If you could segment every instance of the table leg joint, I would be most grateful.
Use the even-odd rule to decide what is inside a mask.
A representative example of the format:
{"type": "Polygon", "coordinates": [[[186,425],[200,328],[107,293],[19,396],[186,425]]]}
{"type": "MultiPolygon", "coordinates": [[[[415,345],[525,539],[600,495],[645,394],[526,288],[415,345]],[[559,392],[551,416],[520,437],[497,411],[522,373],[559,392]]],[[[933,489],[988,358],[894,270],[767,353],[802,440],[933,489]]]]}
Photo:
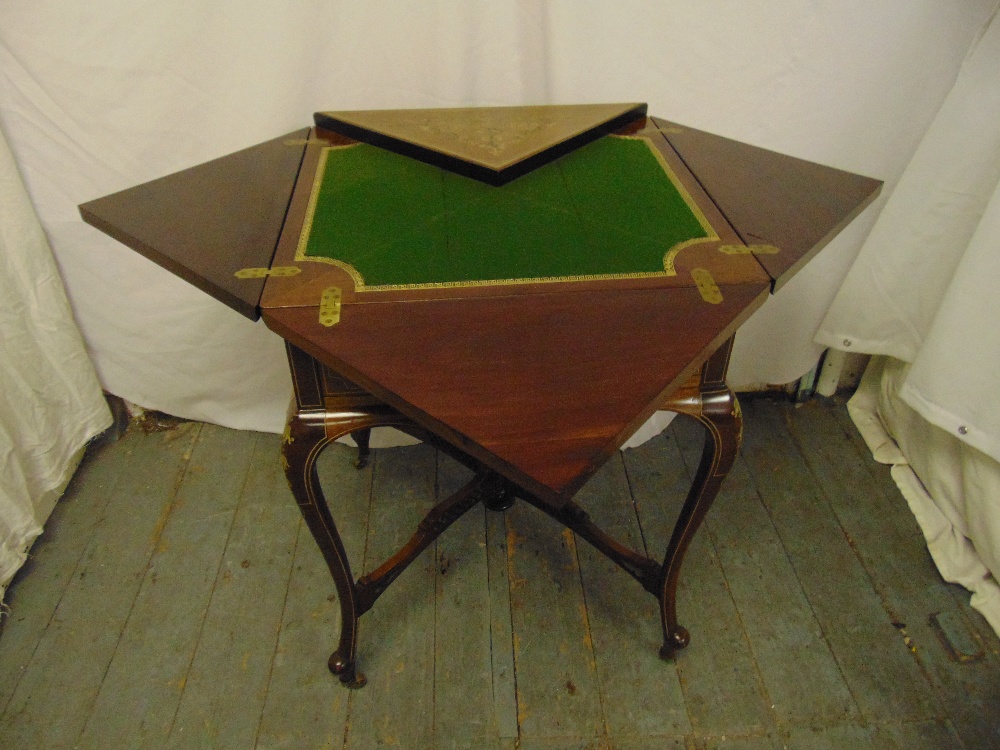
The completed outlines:
{"type": "Polygon", "coordinates": [[[557,509],[529,497],[528,502],[570,529],[631,576],[648,592],[658,597],[661,586],[661,567],[657,562],[628,548],[595,524],[584,510],[573,502],[568,502],[557,509]]]}
{"type": "Polygon", "coordinates": [[[357,616],[359,617],[370,609],[378,598],[423,551],[454,522],[481,501],[484,487],[490,483],[490,474],[479,474],[460,489],[434,507],[420,522],[415,532],[403,547],[374,571],[360,578],[354,586],[357,598],[357,616]]]}

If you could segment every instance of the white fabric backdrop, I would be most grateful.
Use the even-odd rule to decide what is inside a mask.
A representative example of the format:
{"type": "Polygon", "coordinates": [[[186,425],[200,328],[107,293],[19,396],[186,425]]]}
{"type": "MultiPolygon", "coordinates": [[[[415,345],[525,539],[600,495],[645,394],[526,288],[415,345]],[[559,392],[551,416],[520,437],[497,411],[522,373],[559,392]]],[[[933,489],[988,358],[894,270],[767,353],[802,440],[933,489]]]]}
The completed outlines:
{"type": "Polygon", "coordinates": [[[1000,243],[1000,21],[994,19],[963,65],[960,76],[879,217],[821,327],[816,339],[829,346],[891,356],[912,364],[900,396],[928,420],[1000,461],[1000,299],[998,295],[1000,243]]]}
{"type": "MultiPolygon", "coordinates": [[[[962,59],[995,0],[829,0],[741,3],[730,0],[642,2],[472,2],[461,0],[398,2],[128,0],[94,0],[82,6],[50,0],[7,0],[0,25],[0,117],[63,273],[73,307],[105,388],[143,406],[241,428],[280,430],[290,390],[280,341],[259,324],[252,324],[79,221],[76,204],[200,162],[308,124],[315,109],[646,100],[656,115],[809,159],[893,181],[898,177],[951,86],[962,59]]],[[[731,383],[788,382],[811,368],[820,350],[812,336],[876,213],[872,208],[747,324],[737,341],[731,383]]]]}
{"type": "Polygon", "coordinates": [[[27,549],[36,538],[79,460],[80,452],[88,440],[111,424],[111,416],[71,313],[55,263],[22,184],[5,138],[0,130],[0,267],[0,448],[0,594],[26,558],[27,549]]]}
{"type": "Polygon", "coordinates": [[[873,393],[859,397],[858,408],[874,414],[865,435],[874,449],[891,437],[899,446],[889,454],[899,484],[923,528],[942,575],[975,591],[973,602],[1000,632],[1000,477],[1000,266],[1000,18],[995,17],[969,54],[953,88],[875,224],[822,325],[817,339],[827,345],[891,357],[883,383],[868,383],[873,393]],[[879,436],[877,422],[885,425],[879,436]]]}

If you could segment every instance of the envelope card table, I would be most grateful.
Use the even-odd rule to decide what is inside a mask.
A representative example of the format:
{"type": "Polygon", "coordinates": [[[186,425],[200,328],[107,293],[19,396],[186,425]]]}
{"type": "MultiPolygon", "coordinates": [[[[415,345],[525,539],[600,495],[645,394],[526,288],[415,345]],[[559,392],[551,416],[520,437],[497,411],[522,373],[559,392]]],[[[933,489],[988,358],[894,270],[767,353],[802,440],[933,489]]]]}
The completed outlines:
{"type": "Polygon", "coordinates": [[[645,104],[596,105],[317,113],[315,126],[81,206],[82,218],[254,320],[259,317],[285,340],[295,393],[281,451],[288,482],[333,575],[341,609],[341,634],[328,666],[345,685],[358,688],[366,682],[355,661],[359,619],[401,572],[456,519],[480,502],[499,512],[520,498],[573,530],[639,582],[659,602],[664,640],[660,655],[669,658],[690,639],[676,617],[675,596],[683,556],[738,452],[741,430],[740,406],[724,381],[733,337],[743,320],[876,197],[881,183],[646,116],[645,104]],[[316,458],[328,443],[349,434],[359,443],[359,466],[367,460],[370,429],[390,425],[436,445],[472,469],[473,479],[430,511],[404,546],[377,569],[356,580],[316,473],[316,458]],[[627,548],[594,524],[572,498],[597,469],[659,408],[697,418],[708,431],[703,456],[662,562],[627,548]]]}

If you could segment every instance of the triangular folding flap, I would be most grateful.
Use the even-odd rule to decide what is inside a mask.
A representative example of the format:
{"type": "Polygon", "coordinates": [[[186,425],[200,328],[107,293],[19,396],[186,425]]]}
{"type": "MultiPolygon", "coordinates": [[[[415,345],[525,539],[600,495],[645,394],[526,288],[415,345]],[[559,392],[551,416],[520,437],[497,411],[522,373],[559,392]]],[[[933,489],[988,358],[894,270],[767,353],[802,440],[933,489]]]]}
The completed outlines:
{"type": "Polygon", "coordinates": [[[684,126],[653,118],[665,137],[747,245],[771,248],[771,252],[757,255],[757,260],[772,279],[774,292],[786,282],[878,196],[882,186],[879,180],[811,162],[684,126]]]}
{"type": "Polygon", "coordinates": [[[317,126],[357,140],[369,143],[495,186],[500,186],[604,135],[619,129],[646,115],[647,106],[643,103],[618,103],[612,104],[567,105],[319,112],[314,115],[317,126]]]}
{"type": "Polygon", "coordinates": [[[236,272],[251,269],[267,270],[270,266],[302,158],[308,130],[302,129],[214,160],[80,205],[82,219],[252,320],[259,319],[258,307],[265,277],[236,277],[236,272]]]}
{"type": "Polygon", "coordinates": [[[565,500],[660,406],[663,397],[719,346],[767,296],[767,283],[725,286],[720,304],[708,304],[693,288],[610,290],[588,294],[543,294],[531,296],[427,300],[419,303],[344,305],[338,324],[328,328],[318,322],[316,307],[264,308],[266,325],[358,385],[536,495],[558,503],[565,500]]]}

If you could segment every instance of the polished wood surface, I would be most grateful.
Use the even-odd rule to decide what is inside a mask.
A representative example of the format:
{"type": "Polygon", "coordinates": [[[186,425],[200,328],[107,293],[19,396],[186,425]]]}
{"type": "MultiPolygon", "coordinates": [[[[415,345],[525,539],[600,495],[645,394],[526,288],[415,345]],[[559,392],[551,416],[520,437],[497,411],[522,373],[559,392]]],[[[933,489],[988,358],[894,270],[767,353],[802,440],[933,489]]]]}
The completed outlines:
{"type": "Polygon", "coordinates": [[[774,281],[774,290],[779,288],[877,197],[882,187],[881,181],[775,152],[657,118],[652,119],[747,245],[763,244],[777,246],[779,253],[756,255],[757,259],[774,281]]]}
{"type": "Polygon", "coordinates": [[[729,337],[766,296],[766,283],[726,287],[726,299],[719,305],[706,304],[695,289],[648,290],[430,301],[408,304],[366,304],[350,307],[335,327],[317,325],[314,309],[306,307],[265,309],[264,320],[273,330],[417,422],[438,434],[530,492],[551,499],[566,499],[658,408],[661,401],[729,337]]]}
{"type": "Polygon", "coordinates": [[[647,105],[643,103],[619,104],[553,105],[532,106],[318,112],[313,116],[317,126],[495,186],[501,186],[646,115],[647,105]]]}
{"type": "Polygon", "coordinates": [[[296,275],[269,277],[262,299],[263,318],[269,327],[334,370],[341,372],[417,423],[439,435],[532,494],[558,502],[566,501],[657,408],[662,399],[713,353],[765,299],[770,280],[752,255],[720,253],[720,246],[742,246],[741,239],[653,123],[630,127],[630,134],[647,137],[718,236],[683,249],[671,260],[675,274],[643,279],[606,278],[560,283],[524,283],[381,291],[356,290],[350,273],[338,266],[299,257],[297,251],[320,152],[326,143],[344,144],[346,139],[317,130],[308,147],[274,263],[299,270],[296,275]],[[336,285],[343,296],[339,323],[329,327],[320,324],[317,308],[323,289],[336,285]],[[706,269],[719,287],[720,299],[709,303],[698,290],[694,270],[706,269]]]}
{"type": "Polygon", "coordinates": [[[300,165],[308,129],[302,129],[209,162],[81,205],[82,219],[249,318],[259,319],[258,306],[265,279],[239,279],[233,274],[244,268],[269,268],[300,165]]]}
{"type": "MultiPolygon", "coordinates": [[[[264,280],[234,278],[236,269],[267,266],[278,241],[309,130],[303,129],[190,169],[81,205],[83,219],[247,316],[255,318],[264,280]]],[[[755,256],[778,288],[876,197],[882,185],[879,181],[770,151],[661,119],[649,117],[650,127],[659,127],[668,143],[664,156],[675,159],[692,175],[693,190],[705,193],[699,204],[724,217],[735,229],[738,243],[776,245],[780,252],[755,256]]],[[[330,143],[342,137],[320,129],[316,134],[330,143]]],[[[319,142],[311,148],[318,158],[319,142]]],[[[294,205],[288,219],[295,221],[294,205]]],[[[304,174],[310,169],[308,154],[304,174]]],[[[689,250],[678,257],[682,263],[689,250]]]]}

